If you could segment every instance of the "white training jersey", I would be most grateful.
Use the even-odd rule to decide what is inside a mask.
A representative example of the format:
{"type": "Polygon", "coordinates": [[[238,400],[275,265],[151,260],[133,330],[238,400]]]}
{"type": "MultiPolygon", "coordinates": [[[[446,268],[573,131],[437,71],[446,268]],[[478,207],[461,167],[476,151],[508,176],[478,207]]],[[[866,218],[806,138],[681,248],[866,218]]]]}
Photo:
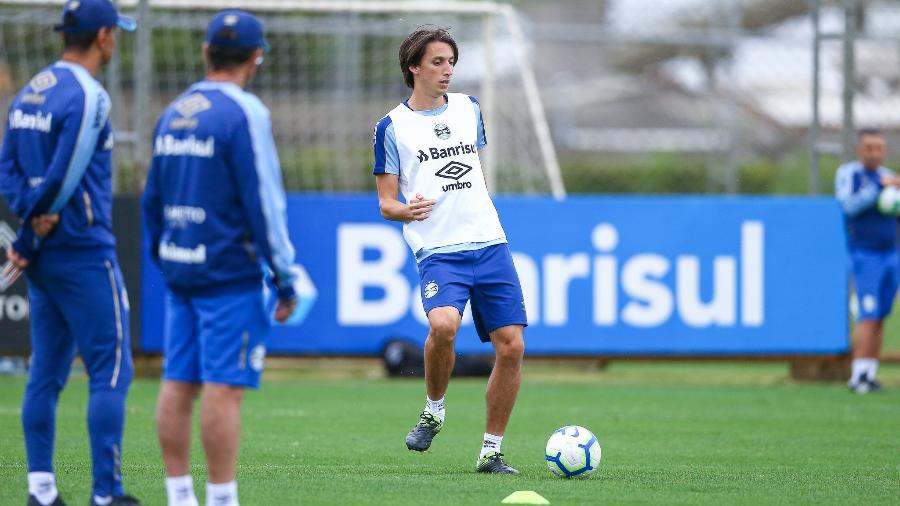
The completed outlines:
{"type": "Polygon", "coordinates": [[[497,212],[488,193],[477,149],[477,120],[470,98],[464,94],[452,93],[447,95],[447,109],[439,115],[427,116],[418,114],[404,104],[400,104],[388,114],[394,127],[400,165],[399,188],[407,203],[417,194],[437,201],[430,216],[426,220],[406,223],[403,228],[404,236],[413,252],[458,244],[506,240],[497,212]]]}

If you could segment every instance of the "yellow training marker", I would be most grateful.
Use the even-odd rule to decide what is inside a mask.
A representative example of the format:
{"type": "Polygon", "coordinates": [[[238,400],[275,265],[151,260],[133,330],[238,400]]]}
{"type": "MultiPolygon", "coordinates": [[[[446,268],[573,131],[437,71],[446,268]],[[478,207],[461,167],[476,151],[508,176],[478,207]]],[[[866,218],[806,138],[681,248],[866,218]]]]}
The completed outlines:
{"type": "Polygon", "coordinates": [[[533,491],[516,491],[511,494],[502,501],[502,504],[523,504],[546,505],[550,505],[549,501],[539,494],[533,491]]]}

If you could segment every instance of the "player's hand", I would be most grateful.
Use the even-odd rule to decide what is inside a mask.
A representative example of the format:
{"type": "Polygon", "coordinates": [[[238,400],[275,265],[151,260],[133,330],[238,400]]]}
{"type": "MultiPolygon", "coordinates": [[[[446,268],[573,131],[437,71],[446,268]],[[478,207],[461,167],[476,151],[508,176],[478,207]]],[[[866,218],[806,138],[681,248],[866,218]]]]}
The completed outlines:
{"type": "Polygon", "coordinates": [[[884,186],[889,186],[900,187],[900,176],[883,176],[881,179],[881,184],[884,186]]]}
{"type": "Polygon", "coordinates": [[[409,201],[409,209],[412,216],[412,220],[417,221],[421,221],[427,219],[430,215],[436,202],[436,199],[427,199],[421,194],[417,194],[409,201]]]}
{"type": "Polygon", "coordinates": [[[0,272],[0,289],[4,290],[14,284],[23,271],[28,266],[28,261],[22,258],[12,247],[7,249],[7,261],[2,267],[2,272],[0,272]]]}
{"type": "Polygon", "coordinates": [[[274,317],[277,323],[284,323],[289,319],[296,309],[298,305],[298,297],[294,297],[286,300],[279,299],[275,310],[274,317]]]}
{"type": "Polygon", "coordinates": [[[44,214],[32,218],[31,223],[33,230],[38,237],[43,238],[47,236],[55,227],[59,221],[59,214],[44,214]]]}

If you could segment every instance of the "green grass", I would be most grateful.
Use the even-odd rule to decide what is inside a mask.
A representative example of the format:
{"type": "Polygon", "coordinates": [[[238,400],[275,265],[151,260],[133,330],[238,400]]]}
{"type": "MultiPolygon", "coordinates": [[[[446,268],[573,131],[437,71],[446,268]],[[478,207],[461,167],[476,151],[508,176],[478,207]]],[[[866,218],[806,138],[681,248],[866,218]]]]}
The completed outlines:
{"type": "MultiPolygon", "coordinates": [[[[429,454],[416,454],[405,450],[403,439],[423,404],[422,380],[387,380],[365,368],[323,373],[272,371],[261,390],[247,396],[244,412],[244,428],[238,480],[243,505],[343,504],[428,505],[491,505],[515,490],[535,490],[555,504],[896,504],[900,493],[900,365],[883,365],[880,375],[888,389],[881,395],[853,396],[840,384],[800,384],[790,381],[784,364],[652,363],[618,362],[603,370],[528,365],[525,382],[503,445],[511,463],[523,471],[520,477],[475,475],[473,468],[483,429],[483,380],[454,380],[448,395],[448,421],[429,454]],[[552,477],[543,460],[543,445],[555,427],[578,423],[595,431],[603,447],[603,459],[599,471],[591,479],[567,481],[552,477]]],[[[129,401],[124,456],[126,488],[150,505],[165,505],[163,478],[152,418],[158,382],[142,379],[134,384],[129,401]]],[[[56,457],[59,486],[70,504],[87,503],[90,469],[84,424],[86,383],[77,373],[60,401],[56,457]]],[[[18,413],[24,379],[3,377],[0,381],[0,505],[24,504],[25,471],[18,413]]],[[[195,444],[193,474],[201,499],[205,479],[200,446],[195,444]]]]}

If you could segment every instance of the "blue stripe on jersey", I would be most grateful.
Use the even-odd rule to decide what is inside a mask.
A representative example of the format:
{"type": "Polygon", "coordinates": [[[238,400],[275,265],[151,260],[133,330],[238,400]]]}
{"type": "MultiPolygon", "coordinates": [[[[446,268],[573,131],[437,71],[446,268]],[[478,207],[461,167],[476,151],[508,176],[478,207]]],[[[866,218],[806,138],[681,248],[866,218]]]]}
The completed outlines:
{"type": "Polygon", "coordinates": [[[296,276],[290,269],[296,254],[288,236],[286,218],[286,200],[281,178],[281,171],[277,151],[271,129],[270,117],[267,109],[256,97],[234,86],[218,86],[205,83],[198,88],[208,87],[218,89],[237,103],[242,109],[247,119],[254,153],[255,167],[259,180],[259,191],[262,210],[266,223],[266,233],[271,253],[271,267],[277,275],[281,286],[291,286],[296,276]]]}
{"type": "Polygon", "coordinates": [[[475,110],[476,116],[478,119],[478,132],[477,147],[480,149],[484,148],[487,145],[486,134],[483,117],[481,111],[480,104],[476,97],[472,96],[469,96],[475,110]]]}
{"type": "MultiPolygon", "coordinates": [[[[386,159],[388,155],[385,148],[385,132],[392,122],[392,118],[388,115],[381,119],[376,125],[373,140],[375,162],[373,170],[373,174],[382,174],[386,173],[399,174],[399,153],[396,158],[390,166],[396,170],[386,170],[386,159]]],[[[397,150],[395,141],[391,143],[394,147],[394,151],[397,150]]],[[[390,132],[393,134],[393,127],[390,132]]]]}
{"type": "Polygon", "coordinates": [[[105,112],[100,109],[98,98],[104,92],[97,81],[80,65],[74,65],[59,61],[56,66],[69,69],[80,84],[84,95],[84,103],[80,128],[75,146],[75,150],[69,163],[59,192],[51,204],[48,213],[52,214],[57,213],[65,207],[81,180],[97,147],[99,136],[106,123],[107,117],[99,117],[105,112]]]}

